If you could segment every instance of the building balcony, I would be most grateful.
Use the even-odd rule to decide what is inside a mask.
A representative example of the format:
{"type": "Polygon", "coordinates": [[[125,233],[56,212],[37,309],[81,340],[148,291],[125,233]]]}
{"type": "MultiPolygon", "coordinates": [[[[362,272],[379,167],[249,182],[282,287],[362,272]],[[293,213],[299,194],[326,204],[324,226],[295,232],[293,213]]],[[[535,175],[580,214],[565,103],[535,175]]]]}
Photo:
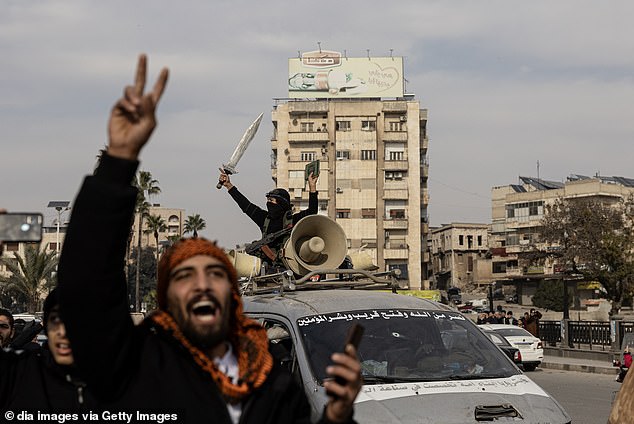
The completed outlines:
{"type": "Polygon", "coordinates": [[[384,163],[384,170],[387,171],[392,171],[407,170],[408,168],[408,164],[407,159],[405,156],[403,160],[396,160],[392,161],[387,159],[384,163]]]}
{"type": "Polygon", "coordinates": [[[394,229],[407,229],[408,227],[408,220],[406,219],[384,219],[383,222],[383,227],[385,230],[394,229]]]}
{"type": "Polygon", "coordinates": [[[315,131],[311,132],[288,132],[288,139],[289,143],[298,142],[328,142],[329,138],[328,132],[322,132],[315,131]]]}
{"type": "Polygon", "coordinates": [[[385,248],[383,251],[383,255],[384,259],[408,259],[408,249],[406,248],[397,248],[399,249],[391,248],[385,248]]]}
{"type": "Polygon", "coordinates": [[[523,270],[519,268],[507,268],[506,271],[506,276],[522,276],[523,274],[523,270]]]}
{"type": "Polygon", "coordinates": [[[403,101],[384,101],[383,104],[383,112],[407,113],[407,102],[403,101]]]}
{"type": "Polygon", "coordinates": [[[293,114],[304,113],[316,112],[321,113],[327,113],[329,109],[328,102],[326,101],[295,101],[287,103],[289,113],[293,114]]]}
{"type": "Polygon", "coordinates": [[[422,261],[426,263],[430,263],[431,262],[430,253],[428,251],[424,251],[422,255],[422,261]]]}
{"type": "Polygon", "coordinates": [[[422,138],[421,147],[421,148],[423,151],[427,151],[428,150],[429,140],[426,136],[422,138]]]}
{"type": "Polygon", "coordinates": [[[425,178],[428,178],[429,174],[429,165],[427,164],[422,164],[421,167],[421,176],[425,178]]]}
{"type": "Polygon", "coordinates": [[[407,142],[408,140],[408,135],[407,131],[384,131],[382,136],[382,140],[385,142],[407,142]]]}
{"type": "Polygon", "coordinates": [[[385,200],[389,199],[392,200],[407,200],[408,198],[408,190],[406,189],[385,189],[382,198],[385,200]]]}

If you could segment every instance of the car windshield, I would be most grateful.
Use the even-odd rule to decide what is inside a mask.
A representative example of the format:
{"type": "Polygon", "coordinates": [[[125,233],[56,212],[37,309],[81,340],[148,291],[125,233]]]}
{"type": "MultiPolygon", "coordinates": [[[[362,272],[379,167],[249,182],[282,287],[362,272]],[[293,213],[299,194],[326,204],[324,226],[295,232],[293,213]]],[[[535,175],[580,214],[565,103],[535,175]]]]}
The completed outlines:
{"type": "Polygon", "coordinates": [[[499,351],[488,337],[478,330],[474,324],[460,313],[403,309],[393,310],[365,310],[308,316],[299,319],[298,323],[306,353],[315,376],[320,382],[327,378],[325,370],[330,363],[330,355],[334,352],[342,351],[347,331],[354,322],[362,325],[365,330],[358,352],[366,385],[387,382],[423,381],[436,381],[462,379],[501,378],[520,373],[503,353],[499,351]]]}
{"type": "Polygon", "coordinates": [[[517,327],[518,328],[501,328],[493,330],[505,337],[534,337],[532,334],[525,330],[521,328],[517,327]]]}

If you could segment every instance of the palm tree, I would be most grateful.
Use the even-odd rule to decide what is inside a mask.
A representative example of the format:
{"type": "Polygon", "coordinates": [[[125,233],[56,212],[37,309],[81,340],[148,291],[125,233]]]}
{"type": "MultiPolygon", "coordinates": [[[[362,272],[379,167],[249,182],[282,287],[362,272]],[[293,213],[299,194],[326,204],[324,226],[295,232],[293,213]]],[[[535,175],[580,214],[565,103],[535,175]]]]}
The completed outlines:
{"type": "Polygon", "coordinates": [[[163,232],[167,231],[167,226],[164,218],[159,215],[151,215],[147,217],[146,225],[147,223],[147,228],[144,232],[153,234],[156,244],[156,255],[157,277],[158,282],[158,272],[159,250],[159,232],[163,232]]]}
{"type": "Polygon", "coordinates": [[[0,263],[4,264],[11,275],[7,276],[0,276],[0,283],[9,290],[23,295],[27,300],[27,311],[32,314],[37,310],[40,297],[46,288],[50,288],[55,285],[56,280],[52,273],[56,270],[58,261],[56,251],[47,252],[32,245],[27,245],[23,257],[14,251],[15,260],[4,258],[0,259],[0,263]]]}
{"type": "Polygon", "coordinates": [[[198,231],[203,231],[206,227],[206,221],[198,214],[194,214],[196,215],[191,215],[187,217],[184,226],[184,234],[191,233],[194,238],[198,237],[198,231]]]}
{"type": "MultiPolygon", "coordinates": [[[[136,204],[136,211],[139,218],[137,249],[137,264],[140,260],[140,256],[142,240],[143,219],[149,212],[150,203],[146,200],[154,195],[159,194],[161,191],[158,180],[153,179],[151,172],[147,171],[139,171],[137,178],[135,180],[135,186],[139,189],[136,204]]],[[[135,283],[135,312],[140,312],[140,277],[139,268],[137,265],[137,269],[135,283]]]]}

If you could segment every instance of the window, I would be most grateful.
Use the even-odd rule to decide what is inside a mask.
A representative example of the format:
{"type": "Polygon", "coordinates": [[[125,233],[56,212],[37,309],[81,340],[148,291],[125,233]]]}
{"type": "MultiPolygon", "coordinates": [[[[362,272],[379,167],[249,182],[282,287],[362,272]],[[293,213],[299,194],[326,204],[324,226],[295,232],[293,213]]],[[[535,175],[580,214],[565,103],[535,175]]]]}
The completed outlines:
{"type": "Polygon", "coordinates": [[[361,212],[362,218],[365,219],[375,219],[376,217],[376,209],[374,208],[363,208],[361,212]]]}
{"type": "Polygon", "coordinates": [[[405,217],[405,210],[403,209],[391,209],[389,212],[390,219],[404,219],[405,217]]]}
{"type": "Polygon", "coordinates": [[[52,251],[56,251],[57,249],[57,243],[55,242],[50,242],[48,248],[48,249],[52,251]]]}
{"type": "Polygon", "coordinates": [[[361,160],[376,160],[376,150],[362,150],[361,153],[361,160]]]}
{"type": "Polygon", "coordinates": [[[301,170],[291,170],[293,171],[289,171],[289,179],[304,179],[305,175],[305,171],[301,170]]]}
{"type": "Polygon", "coordinates": [[[168,219],[168,222],[171,223],[178,223],[179,221],[179,217],[175,215],[171,215],[168,219]]]}
{"type": "MultiPolygon", "coordinates": [[[[7,242],[3,245],[5,246],[5,251],[10,252],[14,252],[18,251],[19,247],[19,243],[17,242],[7,242]]],[[[55,245],[55,243],[51,243],[54,245],[55,245]]]]}
{"type": "Polygon", "coordinates": [[[348,150],[337,150],[336,153],[336,159],[338,160],[342,160],[346,159],[346,160],[350,159],[350,151],[348,150]]]}
{"type": "Polygon", "coordinates": [[[319,204],[319,210],[322,211],[327,211],[328,207],[328,202],[326,201],[320,201],[319,204]]]}
{"type": "Polygon", "coordinates": [[[483,236],[479,235],[478,234],[477,239],[478,246],[482,246],[482,237],[483,236]]]}
{"type": "Polygon", "coordinates": [[[300,127],[300,131],[303,132],[313,132],[314,126],[314,122],[301,122],[300,127]]]}
{"type": "Polygon", "coordinates": [[[506,271],[506,262],[493,262],[492,265],[492,272],[495,273],[505,273],[506,271]]]}
{"type": "Polygon", "coordinates": [[[401,171],[386,171],[385,174],[385,180],[388,181],[392,180],[399,181],[403,179],[405,172],[401,171]]]}
{"type": "Polygon", "coordinates": [[[301,161],[313,161],[316,159],[316,155],[315,152],[301,152],[301,161]]]}
{"type": "Polygon", "coordinates": [[[349,121],[336,121],[336,130],[339,131],[350,131],[351,129],[351,122],[349,121]]]}
{"type": "Polygon", "coordinates": [[[464,237],[463,235],[459,235],[459,244],[460,246],[464,245],[464,237]]]}
{"type": "Polygon", "coordinates": [[[341,218],[350,218],[350,209],[337,209],[336,212],[336,218],[340,219],[341,218]]]}
{"type": "Polygon", "coordinates": [[[397,131],[399,132],[404,130],[404,123],[399,121],[391,121],[393,122],[389,122],[389,131],[397,131]]]}
{"type": "Polygon", "coordinates": [[[364,131],[375,131],[376,129],[376,121],[365,120],[361,122],[361,130],[364,131]]]}
{"type": "Polygon", "coordinates": [[[473,272],[474,264],[473,258],[472,256],[468,256],[467,261],[468,261],[467,266],[467,271],[469,272],[473,272]]]}
{"type": "Polygon", "coordinates": [[[393,152],[389,152],[389,159],[386,160],[393,161],[402,161],[404,158],[404,152],[400,151],[391,151],[393,152]]]}

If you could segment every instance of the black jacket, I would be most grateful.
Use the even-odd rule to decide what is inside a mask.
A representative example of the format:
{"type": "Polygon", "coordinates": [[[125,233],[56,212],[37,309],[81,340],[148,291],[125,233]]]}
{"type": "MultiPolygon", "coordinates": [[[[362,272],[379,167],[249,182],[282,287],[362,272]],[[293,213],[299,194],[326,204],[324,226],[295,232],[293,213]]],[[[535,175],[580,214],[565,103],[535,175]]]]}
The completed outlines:
{"type": "MultiPolygon", "coordinates": [[[[268,212],[251,203],[234,185],[228,192],[244,213],[256,223],[264,235],[264,225],[268,212]]],[[[318,192],[309,193],[309,204],[308,208],[292,215],[292,221],[293,225],[306,216],[316,214],[318,211],[318,192]]],[[[271,220],[268,229],[268,233],[272,233],[281,230],[283,219],[281,218],[277,220],[271,220]]]]}
{"type": "Polygon", "coordinates": [[[0,351],[0,406],[4,417],[4,411],[54,412],[61,411],[70,413],[75,412],[79,413],[97,409],[97,402],[90,392],[86,390],[86,385],[77,375],[77,371],[74,367],[66,366],[61,366],[55,363],[49,350],[44,348],[38,351],[31,352],[27,351],[20,353],[0,351]]]}
{"type": "MultiPolygon", "coordinates": [[[[114,158],[104,155],[94,176],[87,176],[75,202],[59,265],[60,309],[73,350],[76,363],[97,397],[111,404],[110,410],[175,413],[189,423],[231,423],[226,405],[210,375],[200,369],[180,342],[148,322],[135,327],[129,314],[124,269],[126,246],[133,215],[137,191],[131,184],[138,163],[114,158]]],[[[287,372],[275,367],[264,385],[252,393],[243,405],[241,423],[301,423],[310,421],[310,408],[304,393],[287,372]]]]}

